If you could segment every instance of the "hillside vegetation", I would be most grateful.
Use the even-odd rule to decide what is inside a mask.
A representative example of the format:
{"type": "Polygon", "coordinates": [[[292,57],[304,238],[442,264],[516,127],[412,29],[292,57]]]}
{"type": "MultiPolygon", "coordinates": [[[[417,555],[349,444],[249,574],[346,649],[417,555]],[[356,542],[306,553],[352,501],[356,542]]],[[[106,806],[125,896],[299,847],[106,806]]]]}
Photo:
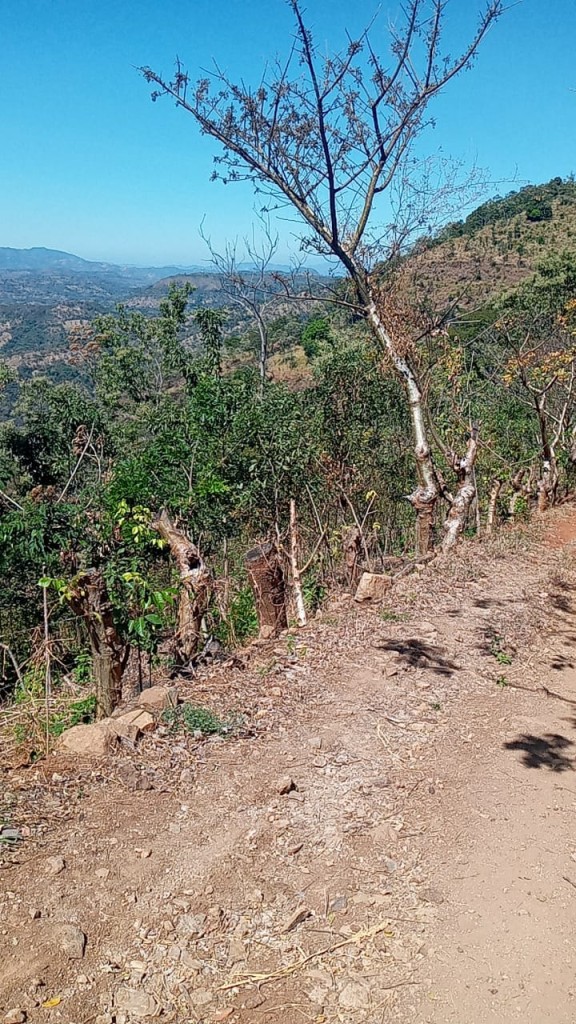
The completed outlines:
{"type": "MultiPolygon", "coordinates": [[[[254,311],[238,304],[217,308],[218,281],[206,275],[195,293],[188,276],[139,291],[118,310],[87,318],[78,305],[35,306],[30,312],[42,329],[36,337],[24,311],[2,319],[4,422],[0,430],[0,665],[3,690],[34,706],[45,671],[44,629],[48,628],[55,695],[108,690],[108,707],[119,695],[124,667],[136,656],[141,671],[193,663],[210,637],[231,649],[263,629],[263,611],[245,553],[264,543],[281,582],[283,612],[271,628],[312,615],[331,586],[355,587],[363,570],[378,574],[408,564],[418,552],[414,531],[412,438],[400,382],[377,350],[361,316],[337,302],[347,291],[343,280],[329,300],[287,299],[281,288],[249,291],[254,311]],[[192,584],[186,574],[188,563],[196,566],[192,584]]],[[[406,344],[411,347],[431,431],[438,498],[430,522],[429,547],[452,545],[462,535],[481,535],[559,501],[575,484],[576,255],[569,250],[575,207],[572,181],[493,201],[419,251],[381,282],[381,308],[401,316],[406,344]],[[454,281],[470,287],[445,321],[432,315],[428,292],[421,306],[409,298],[409,287],[441,264],[441,292],[452,302],[454,281]],[[551,214],[535,222],[533,204],[552,187],[551,214]],[[480,271],[460,283],[461,253],[480,271]],[[475,312],[466,310],[476,288],[475,312]]]]}

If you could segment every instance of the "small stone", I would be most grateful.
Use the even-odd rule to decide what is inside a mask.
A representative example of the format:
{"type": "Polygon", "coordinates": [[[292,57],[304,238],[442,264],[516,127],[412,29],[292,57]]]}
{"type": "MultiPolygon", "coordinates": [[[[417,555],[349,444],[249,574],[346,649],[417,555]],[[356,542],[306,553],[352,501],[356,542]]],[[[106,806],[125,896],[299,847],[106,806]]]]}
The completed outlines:
{"type": "Polygon", "coordinates": [[[199,989],[191,992],[190,995],[190,1002],[195,1006],[205,1006],[212,1002],[213,997],[211,991],[199,989]]]}
{"type": "Polygon", "coordinates": [[[45,865],[45,873],[54,876],[59,874],[66,868],[66,863],[63,857],[59,856],[52,856],[47,859],[45,865]]]}
{"type": "Polygon", "coordinates": [[[76,982],[78,985],[85,986],[89,984],[89,978],[84,974],[79,974],[76,978],[76,982]]]}
{"type": "Polygon", "coordinates": [[[264,997],[257,991],[241,992],[234,1000],[233,1006],[237,1009],[243,1010],[246,1009],[255,1009],[263,1005],[265,1001],[264,997]]]}
{"type": "Polygon", "coordinates": [[[136,1017],[150,1017],[155,1015],[157,1011],[156,1003],[153,997],[144,991],[131,989],[127,987],[122,987],[116,991],[114,999],[116,1007],[136,1017]]]}
{"type": "Polygon", "coordinates": [[[41,917],[41,913],[40,909],[36,908],[30,908],[29,913],[29,917],[33,920],[39,919],[41,917]]]}
{"type": "Polygon", "coordinates": [[[139,851],[140,853],[140,858],[143,859],[149,859],[152,854],[152,849],[150,848],[143,848],[139,851]]]}
{"type": "Polygon", "coordinates": [[[186,786],[192,784],[194,781],[194,774],[191,768],[186,768],[181,771],[179,779],[181,785],[186,786]]]}
{"type": "Polygon", "coordinates": [[[200,937],[205,933],[206,914],[182,914],[178,920],[176,927],[176,931],[183,936],[196,936],[200,937]]]}
{"type": "Polygon", "coordinates": [[[433,888],[429,888],[420,892],[420,898],[426,902],[439,905],[444,902],[444,897],[440,890],[433,888]]]}
{"type": "Polygon", "coordinates": [[[110,870],[107,868],[100,868],[95,871],[95,877],[104,880],[108,878],[110,874],[110,870]]]}
{"type": "Polygon", "coordinates": [[[340,1006],[345,1009],[354,1010],[364,1010],[369,1004],[369,992],[366,986],[360,982],[356,981],[350,981],[340,992],[338,1000],[340,1006]]]}
{"type": "Polygon", "coordinates": [[[286,775],[279,778],[276,783],[275,787],[277,794],[284,795],[289,793],[293,790],[297,789],[295,782],[290,776],[286,775]]]}
{"type": "Polygon", "coordinates": [[[162,711],[168,708],[177,706],[178,700],[178,691],[176,687],[165,687],[156,685],[148,688],[142,691],[138,698],[138,705],[151,711],[162,711]]]}
{"type": "Polygon", "coordinates": [[[245,960],[247,955],[245,946],[241,939],[236,938],[232,938],[229,944],[228,957],[230,962],[234,964],[245,960]]]}
{"type": "Polygon", "coordinates": [[[322,749],[322,738],[317,736],[315,737],[311,737],[309,741],[309,745],[314,749],[322,749]]]}
{"type": "Polygon", "coordinates": [[[3,1019],[5,1024],[23,1024],[26,1020],[26,1012],[19,1008],[13,1008],[7,1012],[3,1019]]]}
{"type": "Polygon", "coordinates": [[[303,847],[303,842],[298,842],[288,846],[286,849],[286,853],[289,855],[295,855],[301,851],[303,847]]]}
{"type": "Polygon", "coordinates": [[[316,757],[313,761],[313,766],[317,768],[324,768],[327,766],[327,762],[326,758],[322,757],[316,757]]]}
{"type": "Polygon", "coordinates": [[[86,936],[82,930],[76,926],[71,924],[66,924],[59,927],[59,945],[63,952],[67,955],[69,959],[82,959],[84,953],[86,942],[86,936]]]}
{"type": "Polygon", "coordinates": [[[302,923],[309,917],[310,917],[312,912],[306,907],[300,907],[286,920],[281,929],[282,933],[287,933],[295,929],[298,925],[302,923]]]}

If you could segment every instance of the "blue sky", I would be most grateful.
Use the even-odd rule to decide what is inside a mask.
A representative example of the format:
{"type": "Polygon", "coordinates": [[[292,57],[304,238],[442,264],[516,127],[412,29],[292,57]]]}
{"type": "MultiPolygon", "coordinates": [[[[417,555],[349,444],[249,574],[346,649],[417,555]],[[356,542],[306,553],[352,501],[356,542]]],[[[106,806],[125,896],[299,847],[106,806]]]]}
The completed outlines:
{"type": "MultiPolygon", "coordinates": [[[[147,64],[168,74],[178,53],[193,76],[215,56],[230,73],[256,77],[267,58],[285,52],[291,33],[290,13],[282,0],[7,0],[0,0],[0,245],[23,247],[38,245],[67,250],[87,258],[140,264],[201,263],[207,253],[197,231],[202,218],[215,243],[249,233],[254,205],[249,186],[211,183],[213,144],[200,136],[191,117],[167,102],[151,104],[148,88],[134,67],[147,64]]],[[[425,147],[486,168],[500,193],[527,181],[537,182],[576,171],[576,65],[573,58],[576,27],[576,0],[523,0],[509,9],[484,43],[474,68],[453,82],[432,108],[438,127],[424,139],[425,147]]],[[[346,27],[354,34],[373,14],[377,5],[367,0],[307,0],[308,20],[329,47],[341,42],[346,27]]],[[[477,0],[452,0],[447,17],[449,44],[455,49],[475,22],[477,0]]],[[[282,244],[279,260],[287,260],[295,226],[281,224],[282,244]]],[[[385,37],[386,12],[396,5],[384,0],[372,38],[385,37]]]]}

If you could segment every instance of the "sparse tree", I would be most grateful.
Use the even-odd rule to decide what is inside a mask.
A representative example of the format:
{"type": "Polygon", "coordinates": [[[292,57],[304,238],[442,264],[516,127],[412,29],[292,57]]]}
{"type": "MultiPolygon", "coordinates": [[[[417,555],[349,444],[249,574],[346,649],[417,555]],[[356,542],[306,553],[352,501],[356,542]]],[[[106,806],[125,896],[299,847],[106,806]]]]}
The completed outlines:
{"type": "Polygon", "coordinates": [[[201,234],[210,251],[212,265],[220,276],[222,292],[230,303],[244,311],[254,323],[258,333],[260,391],[262,395],[266,380],[269,351],[269,314],[277,304],[278,284],[273,281],[271,265],[278,247],[278,235],[272,231],[269,219],[263,216],[260,220],[262,230],[259,240],[254,232],[252,239],[244,238],[244,259],[239,259],[237,244],[227,242],[222,252],[217,250],[208,236],[201,229],[201,234]]]}
{"type": "Polygon", "coordinates": [[[439,490],[427,432],[421,391],[404,326],[390,308],[382,309],[375,265],[396,256],[416,229],[422,231],[434,218],[434,208],[424,188],[410,147],[430,122],[427,114],[430,103],[456,75],[470,66],[487,31],[503,11],[503,0],[488,0],[475,32],[456,58],[444,50],[444,19],[449,0],[409,0],[397,24],[388,24],[390,57],[382,57],[373,44],[368,29],[341,52],[321,57],[298,0],[289,0],[295,23],[295,37],[285,62],[277,62],[255,87],[231,80],[218,66],[194,85],[178,60],[172,81],[148,67],[140,69],[154,88],[152,99],[167,95],[194,117],[202,132],[216,139],[223,149],[216,159],[215,176],[227,181],[248,180],[278,203],[296,210],[310,233],[301,243],[309,249],[338,259],[348,275],[355,291],[354,303],[370,324],[379,348],[387,355],[404,386],[411,415],[419,484],[410,497],[420,524],[418,548],[425,550],[439,490]],[[400,203],[391,226],[383,227],[379,221],[379,199],[394,192],[400,203]]]}

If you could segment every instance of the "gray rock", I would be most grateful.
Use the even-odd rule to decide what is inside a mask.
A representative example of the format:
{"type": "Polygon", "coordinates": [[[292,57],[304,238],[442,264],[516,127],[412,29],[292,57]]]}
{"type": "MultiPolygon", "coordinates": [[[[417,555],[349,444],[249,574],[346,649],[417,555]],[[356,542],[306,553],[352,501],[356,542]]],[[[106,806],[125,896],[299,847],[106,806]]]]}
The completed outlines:
{"type": "Polygon", "coordinates": [[[118,1009],[137,1017],[151,1017],[155,1015],[157,1011],[156,1002],[152,996],[142,990],[131,989],[125,986],[117,990],[114,997],[115,1005],[118,1009]]]}
{"type": "Polygon", "coordinates": [[[65,869],[66,863],[63,857],[59,856],[52,856],[47,859],[45,865],[45,873],[51,875],[57,875],[65,869]]]}
{"type": "Polygon", "coordinates": [[[0,843],[11,844],[16,843],[23,839],[22,832],[18,829],[5,826],[0,829],[0,843]]]}
{"type": "Polygon", "coordinates": [[[211,992],[207,990],[203,990],[199,989],[191,992],[189,997],[191,1003],[195,1006],[205,1006],[212,1002],[213,997],[211,992]]]}
{"type": "Polygon", "coordinates": [[[176,931],[181,935],[186,936],[196,936],[200,937],[205,933],[206,914],[184,914],[179,917],[176,927],[176,931]]]}
{"type": "Polygon", "coordinates": [[[19,1008],[11,1008],[6,1014],[3,1019],[5,1024],[23,1024],[26,1020],[26,1012],[19,1008]]]}
{"type": "Polygon", "coordinates": [[[366,1009],[369,1004],[370,995],[367,987],[362,983],[358,981],[349,981],[341,991],[338,998],[339,1005],[344,1009],[355,1010],[361,1010],[366,1009]]]}
{"type": "Polygon", "coordinates": [[[71,924],[66,924],[59,927],[58,940],[61,949],[69,959],[82,959],[87,941],[86,936],[82,930],[75,925],[71,924]]]}

